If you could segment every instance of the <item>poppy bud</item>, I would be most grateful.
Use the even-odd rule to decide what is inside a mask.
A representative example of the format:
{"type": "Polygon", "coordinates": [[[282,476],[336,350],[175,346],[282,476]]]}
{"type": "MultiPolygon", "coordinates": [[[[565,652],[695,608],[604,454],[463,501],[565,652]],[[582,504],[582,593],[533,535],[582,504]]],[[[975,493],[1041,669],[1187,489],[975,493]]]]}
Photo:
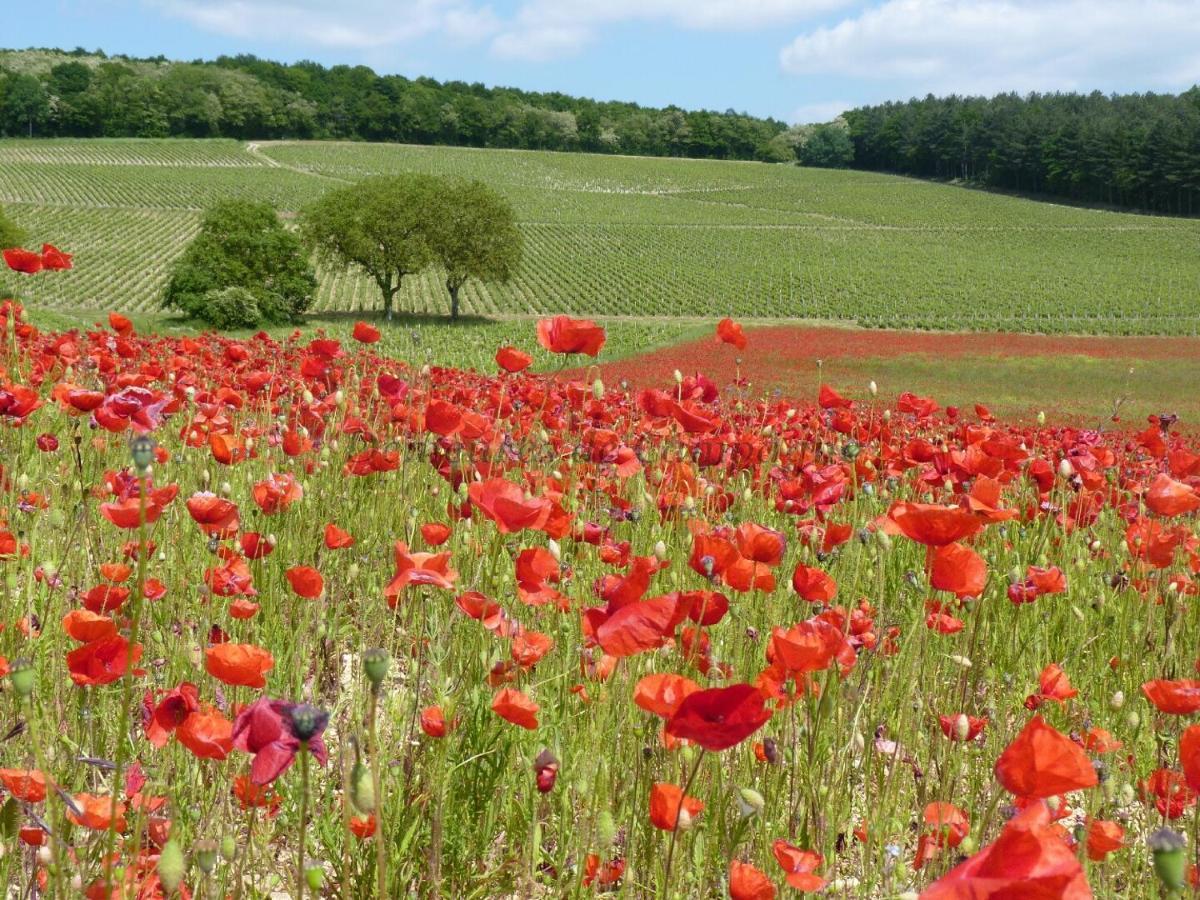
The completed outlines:
{"type": "Polygon", "coordinates": [[[37,849],[37,856],[38,862],[43,865],[48,865],[52,860],[52,853],[50,847],[46,844],[44,844],[37,849]]]}
{"type": "Polygon", "coordinates": [[[890,422],[891,418],[891,409],[885,409],[882,417],[885,422],[890,422]]]}
{"type": "Polygon", "coordinates": [[[220,486],[220,492],[222,496],[227,498],[232,495],[232,486],[229,481],[224,481],[220,486]]]}
{"type": "Polygon", "coordinates": [[[1044,426],[1046,422],[1046,416],[1044,411],[1040,411],[1037,415],[1037,421],[1039,426],[1044,426]]]}
{"type": "Polygon", "coordinates": [[[350,776],[350,798],[353,805],[360,813],[367,814],[373,812],[376,806],[376,800],[373,781],[367,767],[360,759],[356,758],[350,776]]]}
{"type": "Polygon", "coordinates": [[[165,892],[168,896],[176,891],[182,882],[187,867],[183,852],[176,840],[170,839],[162,847],[157,864],[157,873],[165,892]]]}
{"type": "Polygon", "coordinates": [[[192,855],[202,872],[207,875],[214,871],[217,863],[218,847],[214,841],[208,840],[199,840],[193,847],[192,855]]]}
{"type": "Polygon", "coordinates": [[[877,383],[873,380],[871,380],[868,385],[868,390],[872,397],[877,396],[878,390],[877,383]]]}
{"type": "Polygon", "coordinates": [[[617,830],[615,821],[612,813],[608,810],[604,810],[600,812],[597,821],[597,829],[600,840],[606,845],[611,845],[616,837],[617,830]]]}
{"type": "Polygon", "coordinates": [[[220,852],[223,859],[230,863],[236,857],[237,851],[236,841],[231,834],[227,834],[222,838],[220,852]]]}
{"type": "Polygon", "coordinates": [[[36,674],[31,663],[25,659],[19,659],[14,661],[10,669],[10,679],[14,689],[20,697],[27,698],[31,696],[35,686],[36,674]]]}
{"type": "Polygon", "coordinates": [[[548,542],[547,547],[550,553],[554,558],[556,562],[561,562],[561,548],[558,542],[553,539],[549,539],[548,542]]]}
{"type": "Polygon", "coordinates": [[[547,749],[543,749],[534,760],[534,766],[537,788],[540,793],[549,793],[554,787],[559,767],[559,762],[553,753],[547,749]]]}
{"type": "Polygon", "coordinates": [[[875,534],[876,542],[880,548],[885,551],[890,550],[892,545],[892,541],[890,536],[886,532],[881,529],[876,529],[875,534]]]}
{"type": "Polygon", "coordinates": [[[740,815],[744,818],[750,818],[762,812],[765,806],[765,800],[761,793],[751,788],[742,788],[737,792],[736,799],[740,815]]]}
{"type": "Polygon", "coordinates": [[[970,723],[969,719],[965,713],[959,713],[955,718],[953,725],[953,732],[957,741],[966,741],[968,737],[970,729],[970,723]]]}
{"type": "Polygon", "coordinates": [[[677,384],[681,384],[683,380],[683,376],[679,369],[675,369],[673,375],[674,379],[677,384]]]}
{"type": "Polygon", "coordinates": [[[664,541],[660,540],[655,543],[654,552],[655,556],[661,561],[666,559],[667,555],[667,547],[664,541]]]}
{"type": "Polygon", "coordinates": [[[378,691],[390,667],[390,656],[387,650],[380,648],[373,648],[365,652],[363,656],[363,666],[364,672],[371,683],[373,690],[378,691]]]}
{"type": "Polygon", "coordinates": [[[1118,710],[1123,707],[1125,700],[1125,696],[1123,692],[1118,690],[1111,695],[1109,702],[1110,709],[1118,710]]]}
{"type": "Polygon", "coordinates": [[[323,887],[324,881],[324,872],[320,865],[310,864],[304,871],[305,880],[309,889],[315,893],[320,892],[323,887]]]}
{"type": "Polygon", "coordinates": [[[601,379],[597,378],[592,382],[592,392],[593,396],[596,400],[600,400],[604,397],[605,387],[601,379]]]}
{"type": "Polygon", "coordinates": [[[1183,838],[1179,834],[1168,828],[1160,828],[1148,836],[1147,843],[1152,853],[1155,874],[1166,888],[1173,891],[1184,888],[1186,881],[1185,877],[1186,861],[1183,838]]]}

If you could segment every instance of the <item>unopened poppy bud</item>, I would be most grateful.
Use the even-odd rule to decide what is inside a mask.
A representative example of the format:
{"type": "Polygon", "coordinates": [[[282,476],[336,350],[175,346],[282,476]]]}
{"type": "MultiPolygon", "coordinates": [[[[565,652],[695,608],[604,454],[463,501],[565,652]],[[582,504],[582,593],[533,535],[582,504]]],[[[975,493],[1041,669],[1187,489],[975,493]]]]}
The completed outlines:
{"type": "Polygon", "coordinates": [[[1039,411],[1037,415],[1037,421],[1039,425],[1045,425],[1046,421],[1046,416],[1044,411],[1039,411]]]}
{"type": "Polygon", "coordinates": [[[237,849],[236,842],[232,834],[227,834],[222,838],[220,851],[222,858],[228,862],[233,861],[237,853],[237,849]]]}
{"type": "Polygon", "coordinates": [[[557,562],[561,562],[561,548],[558,542],[553,539],[549,539],[547,546],[548,550],[555,560],[557,562]]]}
{"type": "Polygon", "coordinates": [[[345,400],[345,396],[343,391],[339,389],[335,392],[334,396],[334,400],[335,404],[339,406],[343,405],[345,400]]]}
{"type": "Polygon", "coordinates": [[[655,543],[654,552],[655,556],[661,561],[666,559],[667,555],[667,547],[664,541],[660,540],[655,543]]]}
{"type": "Polygon", "coordinates": [[[363,656],[363,669],[374,690],[378,690],[387,674],[390,664],[390,656],[387,650],[382,648],[374,648],[366,651],[363,656]]]}
{"type": "Polygon", "coordinates": [[[52,853],[50,847],[44,844],[37,849],[37,856],[38,862],[43,865],[49,865],[52,860],[52,853]]]}
{"type": "Polygon", "coordinates": [[[312,404],[314,401],[314,396],[310,391],[306,389],[302,395],[302,399],[305,404],[312,404]]]}
{"type": "Polygon", "coordinates": [[[677,831],[689,831],[693,824],[693,818],[686,808],[680,806],[677,821],[677,831]]]}
{"type": "Polygon", "coordinates": [[[891,409],[885,409],[882,416],[884,422],[890,422],[891,416],[891,409]]]}
{"type": "Polygon", "coordinates": [[[304,871],[305,880],[309,889],[315,893],[322,890],[324,883],[324,872],[320,865],[310,864],[304,871]]]}
{"type": "Polygon", "coordinates": [[[744,818],[750,818],[762,812],[765,806],[765,800],[761,793],[751,788],[741,788],[736,795],[736,799],[740,815],[744,818]]]}
{"type": "Polygon", "coordinates": [[[1185,880],[1186,861],[1183,838],[1176,832],[1168,828],[1160,828],[1152,833],[1146,841],[1153,857],[1154,871],[1163,886],[1173,891],[1185,888],[1185,880]]]}
{"type": "Polygon", "coordinates": [[[231,496],[233,491],[232,486],[229,481],[224,481],[220,486],[220,491],[221,495],[227,498],[231,496]]]}
{"type": "Polygon", "coordinates": [[[177,841],[171,838],[162,846],[156,868],[159,879],[168,896],[174,893],[179,887],[186,872],[186,861],[182,850],[177,841]]]}
{"type": "Polygon", "coordinates": [[[679,369],[675,369],[673,375],[674,379],[677,384],[681,384],[683,380],[683,376],[679,369]]]}
{"type": "Polygon", "coordinates": [[[1133,786],[1128,783],[1123,783],[1120,788],[1119,792],[1122,805],[1131,805],[1136,799],[1136,792],[1133,786]]]}
{"type": "Polygon", "coordinates": [[[971,668],[973,665],[972,661],[967,657],[959,655],[949,655],[951,660],[963,668],[971,668]]]}
{"type": "Polygon", "coordinates": [[[197,865],[205,875],[210,875],[215,869],[218,857],[218,845],[213,840],[199,840],[193,847],[192,853],[197,865]]]}
{"type": "Polygon", "coordinates": [[[361,813],[366,814],[373,812],[376,806],[376,800],[373,781],[368,768],[360,758],[356,758],[350,776],[350,798],[355,809],[361,813]]]}
{"type": "Polygon", "coordinates": [[[1110,709],[1119,710],[1124,706],[1125,700],[1125,696],[1123,692],[1118,690],[1111,695],[1109,702],[1110,709]]]}
{"type": "Polygon", "coordinates": [[[360,569],[358,563],[351,563],[347,570],[348,579],[353,580],[359,575],[360,569]]]}
{"type": "Polygon", "coordinates": [[[592,392],[593,396],[596,400],[600,400],[603,398],[605,391],[605,387],[603,381],[597,377],[592,384],[592,392]]]}
{"type": "Polygon", "coordinates": [[[1140,715],[1135,711],[1131,711],[1127,714],[1126,721],[1127,726],[1132,730],[1137,730],[1140,725],[1140,715]]]}
{"type": "Polygon", "coordinates": [[[1046,797],[1045,802],[1051,813],[1056,813],[1060,805],[1059,798],[1056,796],[1046,797]]]}
{"type": "Polygon", "coordinates": [[[601,842],[606,845],[610,845],[615,839],[617,831],[615,820],[610,810],[602,810],[599,814],[597,820],[597,831],[601,842]]]}
{"type": "Polygon", "coordinates": [[[1059,475],[1064,479],[1069,479],[1074,473],[1074,469],[1071,463],[1068,459],[1065,458],[1060,461],[1058,468],[1059,475]]]}
{"type": "Polygon", "coordinates": [[[10,680],[14,689],[21,698],[30,698],[35,686],[36,674],[31,662],[25,659],[18,659],[12,663],[10,670],[10,680]]]}
{"type": "Polygon", "coordinates": [[[207,469],[203,469],[200,474],[201,485],[206,487],[211,481],[211,472],[207,469]]]}
{"type": "Polygon", "coordinates": [[[871,380],[868,385],[868,390],[872,397],[877,396],[878,390],[877,383],[873,380],[871,380]]]}
{"type": "Polygon", "coordinates": [[[559,762],[556,756],[547,749],[543,749],[534,760],[534,766],[537,790],[541,793],[549,793],[553,788],[555,784],[559,767],[559,762]]]}

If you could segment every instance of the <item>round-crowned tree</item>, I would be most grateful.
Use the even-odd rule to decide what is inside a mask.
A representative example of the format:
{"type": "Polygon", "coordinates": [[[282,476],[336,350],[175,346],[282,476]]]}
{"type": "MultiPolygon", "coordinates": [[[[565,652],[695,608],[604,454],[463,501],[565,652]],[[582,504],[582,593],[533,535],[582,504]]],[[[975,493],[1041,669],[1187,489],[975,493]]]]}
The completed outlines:
{"type": "Polygon", "coordinates": [[[414,172],[391,176],[377,176],[327,193],[303,211],[301,230],[305,240],[325,265],[341,269],[356,267],[370,276],[380,290],[385,312],[391,318],[395,298],[406,276],[422,271],[434,260],[430,242],[431,229],[446,182],[440,178],[414,172]]]}
{"type": "Polygon", "coordinates": [[[434,263],[442,272],[451,303],[451,317],[459,316],[459,292],[468,279],[504,283],[510,280],[522,258],[523,242],[511,205],[505,198],[480,181],[448,180],[440,194],[437,212],[429,226],[429,241],[434,263]]]}
{"type": "Polygon", "coordinates": [[[285,323],[297,320],[311,303],[317,285],[305,248],[298,236],[285,228],[269,204],[237,200],[220,202],[207,211],[199,232],[175,266],[163,296],[162,305],[218,327],[248,326],[264,323],[285,323]],[[229,288],[243,288],[254,300],[253,307],[231,316],[231,295],[222,293],[229,288]]]}

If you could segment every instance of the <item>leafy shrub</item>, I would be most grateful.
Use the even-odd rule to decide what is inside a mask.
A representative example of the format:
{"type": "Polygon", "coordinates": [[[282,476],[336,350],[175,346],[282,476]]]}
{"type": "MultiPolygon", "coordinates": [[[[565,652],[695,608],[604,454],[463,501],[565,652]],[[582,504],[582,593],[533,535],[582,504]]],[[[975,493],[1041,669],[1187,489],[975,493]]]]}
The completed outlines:
{"type": "MultiPolygon", "coordinates": [[[[217,318],[227,318],[232,311],[225,305],[219,311],[210,309],[209,300],[224,289],[234,287],[246,290],[255,299],[256,323],[284,323],[296,320],[311,304],[317,284],[305,251],[298,237],[283,227],[274,209],[269,204],[235,200],[219,203],[208,211],[197,236],[177,263],[162,299],[163,308],[177,309],[189,317],[202,320],[216,327],[224,327],[217,318]]],[[[239,312],[233,317],[243,321],[249,312],[239,312]]]]}
{"type": "Polygon", "coordinates": [[[204,307],[204,320],[217,329],[226,330],[255,327],[263,323],[265,317],[256,297],[250,290],[237,286],[231,286],[226,288],[210,290],[203,295],[204,307]]]}

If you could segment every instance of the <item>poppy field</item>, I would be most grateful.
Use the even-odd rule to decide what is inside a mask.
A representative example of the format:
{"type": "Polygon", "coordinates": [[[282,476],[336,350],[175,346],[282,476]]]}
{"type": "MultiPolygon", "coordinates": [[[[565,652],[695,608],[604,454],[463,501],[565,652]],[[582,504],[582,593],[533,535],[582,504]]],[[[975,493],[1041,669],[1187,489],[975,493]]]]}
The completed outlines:
{"type": "MultiPolygon", "coordinates": [[[[785,897],[1066,898],[1183,896],[1194,890],[1200,817],[1200,677],[1197,673],[1200,448],[1167,413],[1115,431],[1003,422],[982,405],[956,410],[909,391],[885,402],[871,385],[787,397],[739,377],[721,385],[696,371],[648,387],[607,384],[583,366],[605,346],[606,330],[586,320],[549,316],[494,353],[490,374],[379,355],[380,330],[365,320],[314,336],[145,335],[118,312],[93,329],[41,332],[13,300],[0,305],[0,670],[1,878],[23,896],[154,897],[785,897]],[[534,347],[561,359],[560,374],[530,374],[534,347]]],[[[40,282],[70,271],[72,258],[50,246],[5,257],[40,282]]],[[[713,358],[753,354],[755,335],[727,318],[707,338],[713,358]]]]}
{"type": "MultiPolygon", "coordinates": [[[[763,319],[800,318],[879,328],[1096,334],[1196,335],[1195,287],[1200,276],[1196,220],[1071,208],[881,174],[740,162],[334,142],[272,142],[245,144],[231,140],[143,139],[0,140],[0,201],[16,222],[34,234],[52,234],[75,251],[80,265],[62,277],[31,284],[25,297],[31,307],[139,314],[156,309],[172,265],[196,234],[204,209],[223,198],[269,202],[288,219],[327,191],[374,175],[417,172],[478,178],[512,202],[525,243],[525,259],[508,285],[467,283],[463,293],[463,312],[483,316],[644,316],[763,319]]],[[[374,310],[379,302],[377,286],[364,275],[322,272],[314,309],[323,312],[374,310]]],[[[413,313],[445,315],[447,305],[439,276],[432,272],[406,279],[397,308],[413,313]]]]}

